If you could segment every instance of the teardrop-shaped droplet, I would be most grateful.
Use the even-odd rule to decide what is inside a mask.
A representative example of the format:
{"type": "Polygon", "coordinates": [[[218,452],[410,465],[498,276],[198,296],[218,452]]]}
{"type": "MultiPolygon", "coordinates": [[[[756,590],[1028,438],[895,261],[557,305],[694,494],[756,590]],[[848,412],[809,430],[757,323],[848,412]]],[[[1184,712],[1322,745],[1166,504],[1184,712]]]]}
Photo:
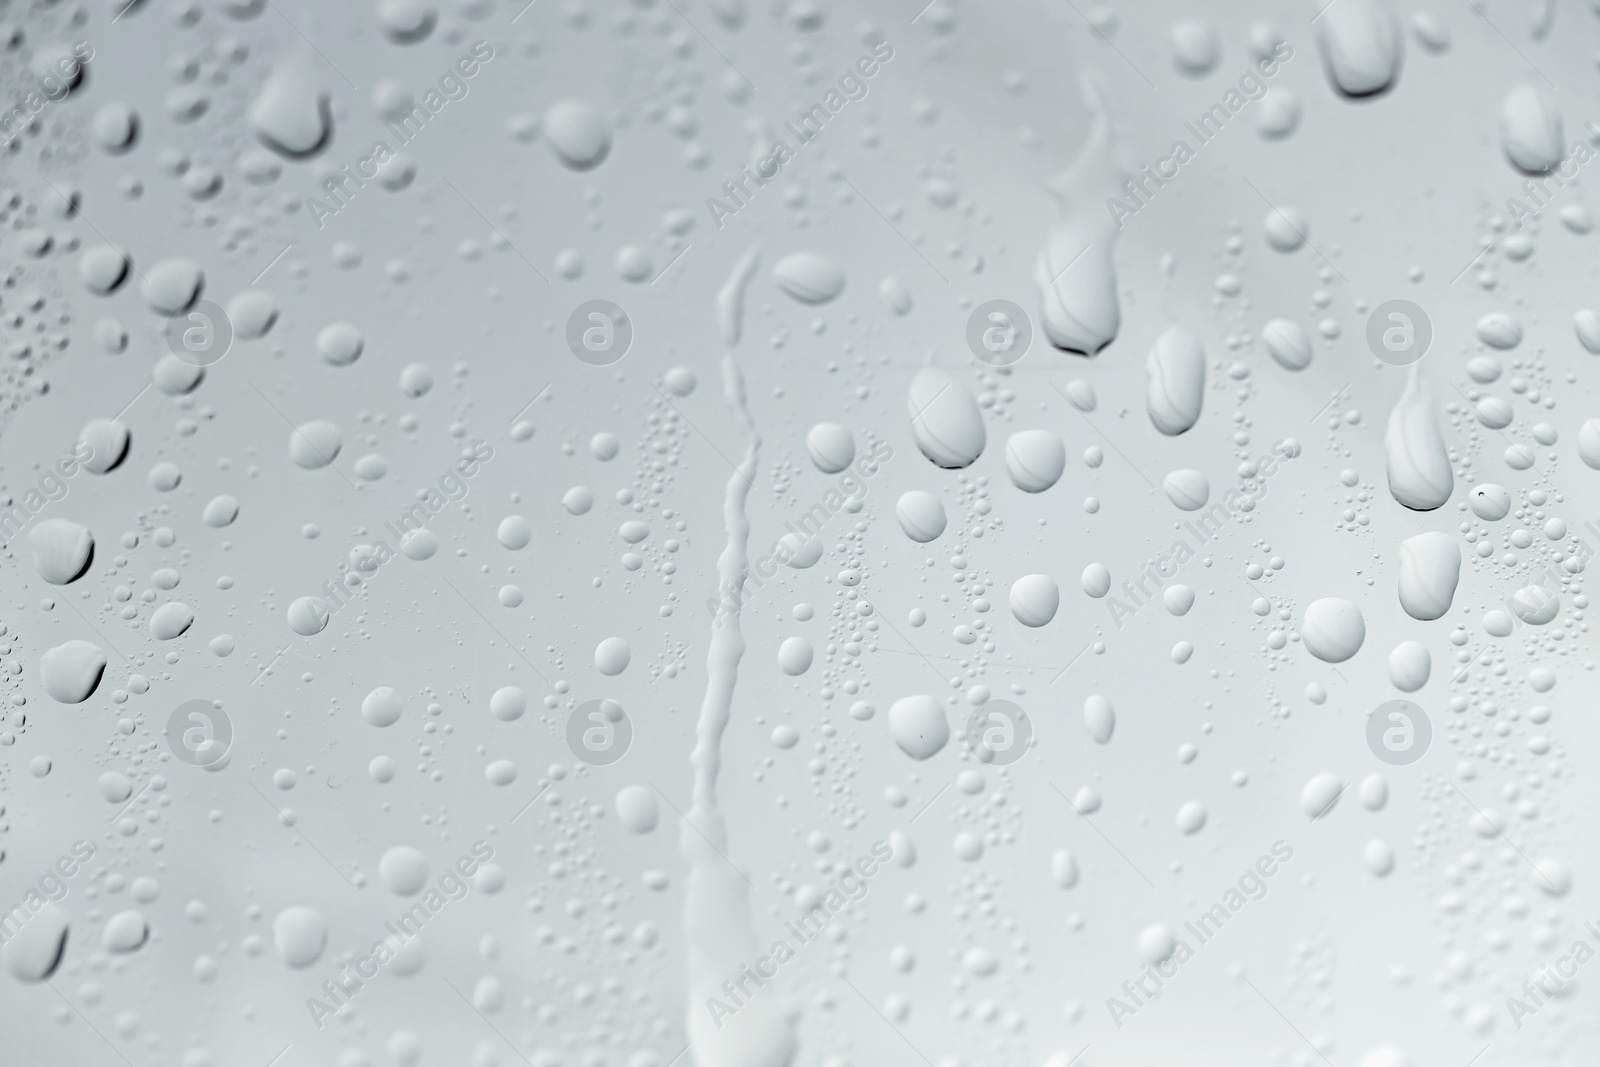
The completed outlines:
{"type": "Polygon", "coordinates": [[[287,158],[300,159],[313,155],[322,149],[332,137],[333,123],[328,94],[319,89],[311,67],[303,56],[293,56],[279,63],[268,75],[247,111],[247,120],[252,131],[263,144],[287,158]]]}
{"type": "Polygon", "coordinates": [[[1562,119],[1558,103],[1546,89],[1532,82],[1523,82],[1512,89],[1502,105],[1500,119],[1502,147],[1511,163],[1526,174],[1542,174],[1559,165],[1564,153],[1562,119]]]}
{"type": "Polygon", "coordinates": [[[907,406],[917,444],[925,456],[941,468],[954,469],[966,468],[977,459],[986,444],[986,431],[977,403],[969,389],[948,371],[929,367],[919,371],[908,390],[907,406]]]}
{"type": "Polygon", "coordinates": [[[1339,0],[1335,3],[1313,0],[1318,12],[1314,23],[1319,47],[1329,80],[1337,91],[1349,97],[1363,97],[1382,93],[1391,87],[1399,75],[1403,52],[1403,41],[1399,23],[1389,0],[1339,0]]]}
{"type": "Polygon", "coordinates": [[[1423,622],[1438,619],[1449,611],[1458,584],[1461,559],[1460,548],[1451,536],[1439,531],[1429,531],[1407,539],[1400,544],[1398,594],[1402,608],[1412,618],[1423,622]]]}
{"type": "Polygon", "coordinates": [[[1183,327],[1173,326],[1159,336],[1147,356],[1147,409],[1152,422],[1161,433],[1170,436],[1181,434],[1194,426],[1201,414],[1204,399],[1205,355],[1199,338],[1183,327]]]}
{"type": "Polygon", "coordinates": [[[1121,325],[1113,258],[1118,224],[1104,206],[1127,171],[1110,116],[1092,79],[1084,78],[1083,93],[1093,116],[1090,132],[1072,165],[1049,182],[1047,187],[1059,205],[1060,221],[1052,228],[1035,264],[1035,281],[1040,291],[1043,332],[1056,347],[1091,356],[1113,341],[1121,325]]]}
{"type": "Polygon", "coordinates": [[[1434,411],[1431,397],[1421,382],[1419,365],[1413,364],[1406,388],[1390,415],[1385,439],[1388,479],[1391,494],[1397,502],[1412,510],[1429,511],[1442,506],[1449,498],[1453,489],[1453,470],[1440,426],[1434,411]]]}

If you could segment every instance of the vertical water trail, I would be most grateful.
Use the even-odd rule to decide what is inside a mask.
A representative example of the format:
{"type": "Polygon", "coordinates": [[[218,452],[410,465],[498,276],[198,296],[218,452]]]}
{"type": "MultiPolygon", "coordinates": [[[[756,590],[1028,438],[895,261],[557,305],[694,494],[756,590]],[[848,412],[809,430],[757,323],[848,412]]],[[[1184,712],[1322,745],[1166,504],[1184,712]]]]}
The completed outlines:
{"type": "Polygon", "coordinates": [[[761,247],[757,245],[750,248],[736,263],[729,277],[717,293],[716,305],[719,326],[725,345],[734,346],[741,340],[746,289],[753,278],[761,256],[761,247]]]}
{"type": "Polygon", "coordinates": [[[747,575],[749,524],[745,506],[756,469],[760,439],[748,410],[743,379],[731,353],[722,360],[725,397],[748,438],[746,452],[725,487],[724,518],[727,540],[718,562],[720,608],[713,624],[707,660],[708,680],[690,760],[693,773],[692,803],[680,835],[680,848],[688,864],[684,917],[687,946],[688,996],[686,1029],[699,1067],[787,1067],[797,1050],[794,1027],[775,991],[755,989],[748,999],[723,988],[760,955],[751,914],[748,884],[728,857],[726,824],[718,803],[716,785],[721,762],[721,741],[730,718],[738,665],[745,649],[740,623],[739,596],[722,596],[724,589],[741,590],[747,575]],[[733,1015],[714,1017],[707,1004],[713,998],[735,1009],[733,1015]]]}

